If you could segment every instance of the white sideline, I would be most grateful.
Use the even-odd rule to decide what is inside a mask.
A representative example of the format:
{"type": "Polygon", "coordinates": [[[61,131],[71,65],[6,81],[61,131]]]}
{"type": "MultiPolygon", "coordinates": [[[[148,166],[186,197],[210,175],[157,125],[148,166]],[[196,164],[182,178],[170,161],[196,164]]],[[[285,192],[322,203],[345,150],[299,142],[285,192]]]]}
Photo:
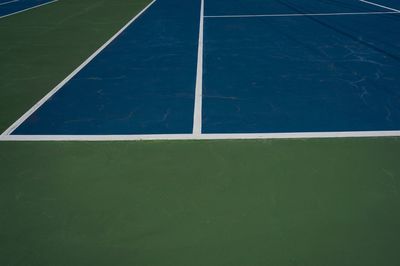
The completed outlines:
{"type": "Polygon", "coordinates": [[[0,6],[12,3],[17,2],[20,0],[13,0],[11,1],[0,3],[0,6]]]}
{"type": "Polygon", "coordinates": [[[359,1],[372,5],[376,6],[389,10],[397,12],[400,12],[400,10],[389,7],[382,5],[372,2],[364,0],[359,0],[359,1]]]}
{"type": "Polygon", "coordinates": [[[12,135],[0,136],[0,141],[128,141],[151,140],[220,140],[251,139],[294,139],[337,138],[373,137],[400,137],[400,131],[350,131],[344,132],[305,132],[283,133],[260,133],[238,134],[203,134],[199,135],[189,134],[171,134],[149,135],[12,135]]]}
{"type": "Polygon", "coordinates": [[[17,14],[30,10],[37,8],[53,3],[57,2],[60,0],[55,0],[53,1],[48,2],[32,7],[28,8],[12,13],[6,15],[0,16],[0,19],[4,18],[17,14]]]}
{"type": "Polygon", "coordinates": [[[7,129],[2,133],[2,136],[9,135],[18,127],[33,113],[41,106],[59,90],[81,70],[89,63],[103,50],[115,39],[128,27],[152,5],[157,0],[154,0],[149,4],[113,36],[96,51],[77,68],[68,76],[60,83],[39,101],[30,109],[22,116],[7,129]]]}
{"type": "Polygon", "coordinates": [[[215,15],[203,16],[206,18],[242,18],[263,17],[297,17],[318,16],[338,16],[359,15],[369,15],[390,14],[395,14],[400,13],[400,11],[385,11],[383,12],[357,12],[335,13],[314,13],[300,14],[302,13],[296,14],[298,13],[290,14],[291,13],[285,14],[264,14],[242,15],[215,15]]]}
{"type": "Polygon", "coordinates": [[[201,0],[201,9],[200,14],[199,33],[198,48],[197,63],[197,73],[196,77],[195,98],[194,108],[193,129],[193,135],[201,135],[202,127],[202,90],[203,68],[203,44],[204,22],[204,0],[201,0]]]}

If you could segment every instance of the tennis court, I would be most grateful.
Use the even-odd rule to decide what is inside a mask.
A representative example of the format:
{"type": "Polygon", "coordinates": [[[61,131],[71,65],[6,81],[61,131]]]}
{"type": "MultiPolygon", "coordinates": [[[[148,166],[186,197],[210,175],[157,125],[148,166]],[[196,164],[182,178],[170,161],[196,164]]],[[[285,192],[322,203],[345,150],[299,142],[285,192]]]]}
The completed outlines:
{"type": "Polygon", "coordinates": [[[3,134],[5,139],[37,139],[111,139],[119,135],[118,139],[152,138],[160,139],[284,137],[363,136],[398,136],[400,132],[400,93],[398,89],[400,64],[398,53],[400,36],[399,10],[392,6],[362,0],[337,1],[209,1],[154,0],[70,75],[7,130],[3,134]]]}
{"type": "Polygon", "coordinates": [[[0,265],[278,265],[399,265],[400,205],[400,4],[397,0],[111,0],[61,0],[55,1],[23,0],[0,0],[0,133],[0,244],[0,265]]]}

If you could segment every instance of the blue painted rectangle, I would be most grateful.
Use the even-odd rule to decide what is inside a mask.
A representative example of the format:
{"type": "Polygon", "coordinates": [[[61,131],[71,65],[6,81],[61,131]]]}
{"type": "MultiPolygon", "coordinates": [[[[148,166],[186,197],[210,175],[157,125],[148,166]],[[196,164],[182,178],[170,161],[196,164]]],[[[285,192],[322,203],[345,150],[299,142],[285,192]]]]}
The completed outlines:
{"type": "Polygon", "coordinates": [[[327,17],[282,17],[252,18],[208,18],[205,22],[203,105],[203,133],[249,133],[355,131],[400,130],[400,15],[394,14],[380,15],[327,17]]]}
{"type": "Polygon", "coordinates": [[[361,2],[357,0],[279,0],[273,0],[269,1],[261,0],[237,0],[233,1],[229,0],[215,0],[211,1],[205,1],[205,16],[226,15],[244,15],[265,14],[288,14],[311,13],[328,13],[351,12],[388,11],[383,8],[361,2]]]}
{"type": "Polygon", "coordinates": [[[4,0],[0,1],[0,17],[6,16],[14,13],[18,12],[38,6],[47,3],[54,1],[52,0],[20,0],[12,2],[9,2],[12,0],[4,0]]]}
{"type": "Polygon", "coordinates": [[[129,134],[158,134],[191,133],[193,126],[194,96],[196,74],[200,5],[200,1],[172,0],[158,0],[93,60],[50,99],[13,132],[14,135],[52,135],[56,134],[69,135],[129,134]]]}

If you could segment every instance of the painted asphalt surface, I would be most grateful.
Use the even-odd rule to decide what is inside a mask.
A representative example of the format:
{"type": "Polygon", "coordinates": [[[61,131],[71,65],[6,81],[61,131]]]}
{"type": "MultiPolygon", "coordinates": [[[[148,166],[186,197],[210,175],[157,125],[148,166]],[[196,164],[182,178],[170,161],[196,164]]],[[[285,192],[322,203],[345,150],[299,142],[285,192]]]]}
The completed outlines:
{"type": "MultiPolygon", "coordinates": [[[[381,14],[327,16],[226,18],[209,16],[272,14],[339,13],[391,12],[390,10],[358,1],[292,1],[236,1],[233,5],[230,1],[205,1],[203,91],[203,133],[260,133],[400,130],[400,124],[400,14],[381,14]]],[[[193,118],[200,12],[200,1],[168,0],[158,0],[91,62],[11,134],[18,135],[85,135],[130,134],[172,134],[191,133],[193,126],[193,118]]]]}

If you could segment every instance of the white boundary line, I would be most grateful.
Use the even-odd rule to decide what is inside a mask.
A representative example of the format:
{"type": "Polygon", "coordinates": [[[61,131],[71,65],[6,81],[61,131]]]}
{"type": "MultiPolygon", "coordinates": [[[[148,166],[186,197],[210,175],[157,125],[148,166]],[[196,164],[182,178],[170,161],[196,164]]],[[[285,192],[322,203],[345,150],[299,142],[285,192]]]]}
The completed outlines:
{"type": "Polygon", "coordinates": [[[77,68],[68,76],[60,83],[39,101],[30,109],[22,116],[7,129],[3,132],[1,136],[9,135],[17,128],[32,114],[59,90],[69,81],[81,70],[89,63],[103,50],[114,40],[128,27],[139,17],[157,0],[154,0],[149,4],[113,36],[96,51],[77,68]]]}
{"type": "Polygon", "coordinates": [[[376,6],[389,10],[397,12],[400,12],[400,10],[392,8],[382,5],[372,2],[371,2],[364,0],[358,0],[361,2],[376,6]]]}
{"type": "Polygon", "coordinates": [[[359,15],[368,15],[389,14],[395,14],[400,13],[400,11],[385,11],[383,12],[361,12],[339,13],[316,13],[300,14],[302,13],[296,14],[265,14],[243,15],[215,15],[203,16],[206,18],[242,18],[263,17],[296,17],[317,16],[338,16],[359,15]]]}
{"type": "Polygon", "coordinates": [[[196,80],[195,97],[194,109],[193,130],[193,134],[197,136],[197,135],[201,135],[202,127],[202,96],[203,62],[203,44],[204,22],[204,0],[201,0],[201,5],[199,29],[198,51],[197,70],[196,80]]]}
{"type": "Polygon", "coordinates": [[[0,136],[0,141],[128,141],[151,140],[223,140],[246,139],[298,139],[331,138],[344,138],[367,137],[400,137],[400,131],[350,131],[348,132],[312,132],[280,133],[267,133],[235,134],[203,134],[199,135],[189,134],[173,134],[151,135],[16,135],[0,136]]]}
{"type": "Polygon", "coordinates": [[[32,7],[28,8],[12,13],[2,16],[0,16],[0,19],[4,18],[17,14],[30,10],[41,7],[47,5],[48,5],[52,3],[58,2],[60,0],[55,0],[53,1],[48,2],[32,7]]]}
{"type": "Polygon", "coordinates": [[[12,3],[20,1],[18,0],[13,0],[11,1],[0,3],[0,7],[1,6],[12,3]]]}

